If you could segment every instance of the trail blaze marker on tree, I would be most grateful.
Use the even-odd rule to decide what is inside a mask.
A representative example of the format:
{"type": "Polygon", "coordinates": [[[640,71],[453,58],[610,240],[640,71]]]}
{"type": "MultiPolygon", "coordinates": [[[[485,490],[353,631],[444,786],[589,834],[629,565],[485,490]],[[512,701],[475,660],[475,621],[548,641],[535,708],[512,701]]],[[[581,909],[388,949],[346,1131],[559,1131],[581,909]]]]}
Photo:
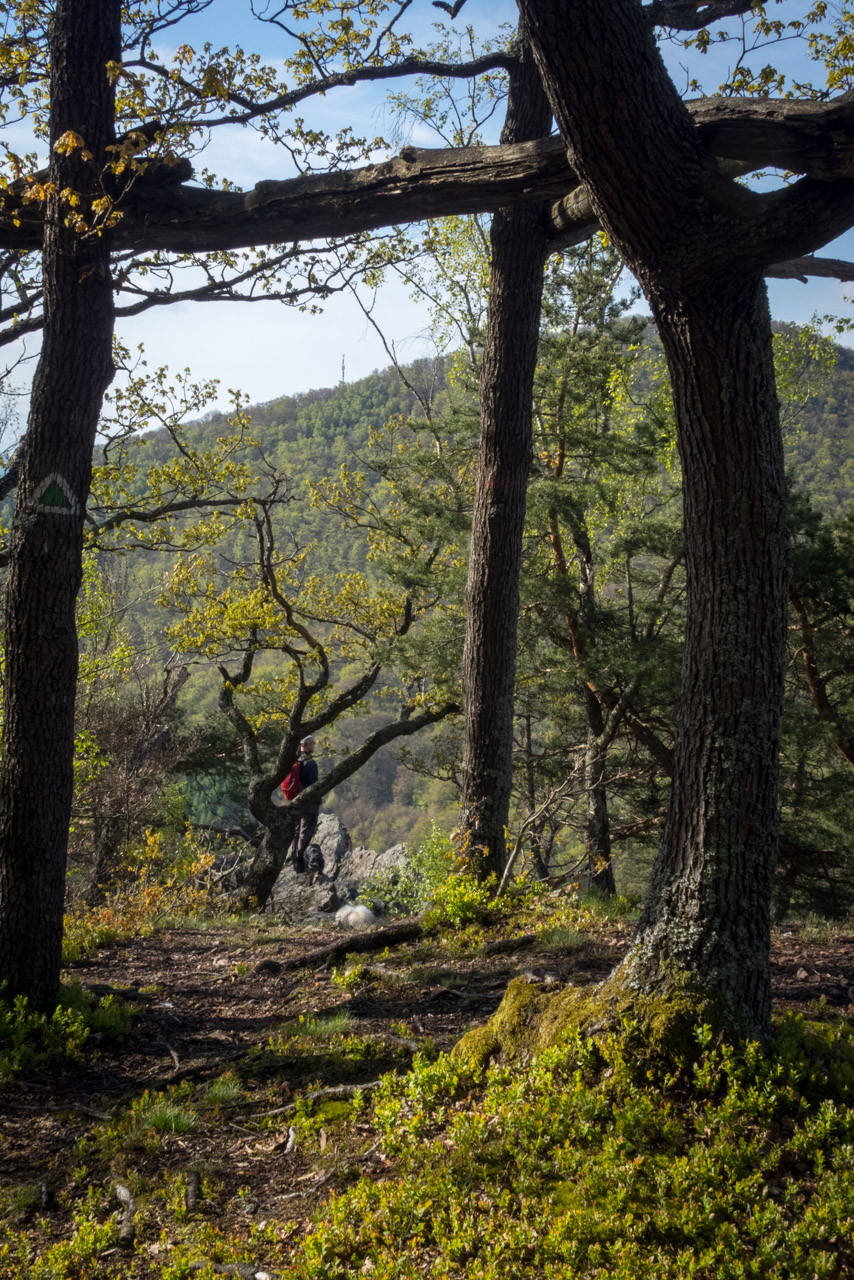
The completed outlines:
{"type": "Polygon", "coordinates": [[[57,473],[52,473],[43,480],[35,495],[35,505],[37,510],[55,514],[74,514],[77,509],[77,501],[67,481],[57,473]]]}

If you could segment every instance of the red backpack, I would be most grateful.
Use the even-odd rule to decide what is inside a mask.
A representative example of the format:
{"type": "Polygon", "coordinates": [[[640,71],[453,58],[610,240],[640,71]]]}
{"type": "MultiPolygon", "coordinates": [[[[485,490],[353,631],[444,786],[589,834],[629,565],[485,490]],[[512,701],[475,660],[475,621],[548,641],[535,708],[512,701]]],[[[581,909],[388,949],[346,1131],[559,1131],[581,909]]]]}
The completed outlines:
{"type": "Polygon", "coordinates": [[[298,759],[293,765],[281,785],[286,799],[290,801],[296,798],[303,788],[302,784],[301,769],[301,763],[298,759]]]}

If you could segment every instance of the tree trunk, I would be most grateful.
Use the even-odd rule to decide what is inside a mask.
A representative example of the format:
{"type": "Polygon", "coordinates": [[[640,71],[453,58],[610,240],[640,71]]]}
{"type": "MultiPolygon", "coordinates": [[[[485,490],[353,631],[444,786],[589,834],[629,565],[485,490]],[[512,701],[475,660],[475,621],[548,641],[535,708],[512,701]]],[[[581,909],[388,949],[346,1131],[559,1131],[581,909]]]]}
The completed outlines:
{"type": "MultiPolygon", "coordinates": [[[[113,306],[108,234],[81,235],[64,223],[70,209],[54,194],[48,201],[44,240],[45,336],[33,386],[25,452],[17,493],[5,604],[5,715],[0,793],[0,981],[6,982],[6,996],[23,993],[40,1003],[50,1002],[59,985],[67,843],[73,784],[73,746],[77,661],[75,602],[81,578],[82,528],[91,472],[93,445],[104,392],[112,377],[113,306]]],[[[57,193],[68,187],[85,196],[79,211],[88,217],[88,196],[103,196],[102,175],[113,133],[114,96],[105,65],[121,59],[119,0],[57,0],[51,38],[51,180],[57,193]],[[58,151],[54,144],[71,130],[86,144],[58,151]]]]}
{"type": "Polygon", "coordinates": [[[658,317],[669,360],[679,423],[684,495],[687,622],[670,813],[636,940],[625,966],[633,981],[654,989],[678,968],[716,997],[750,1034],[770,1035],[770,903],[777,844],[778,757],[785,656],[787,581],[786,492],[765,286],[759,279],[719,284],[712,295],[676,304],[668,319],[658,317]]]}
{"type": "MultiPolygon", "coordinates": [[[[512,780],[513,717],[521,552],[532,444],[532,404],[546,240],[544,208],[535,206],[500,210],[493,218],[491,233],[492,260],[486,336],[481,381],[481,435],[467,586],[467,624],[462,667],[465,737],[462,779],[463,833],[477,874],[502,874],[507,858],[505,831],[508,822],[512,780]]],[[[502,142],[511,143],[537,139],[548,132],[551,114],[526,44],[521,45],[519,70],[513,74],[502,142]]]]}
{"type": "Polygon", "coordinates": [[[638,0],[518,0],[569,157],[602,222],[646,292],[669,360],[683,473],[687,624],[670,814],[635,943],[623,964],[621,977],[645,993],[665,992],[684,982],[716,1001],[731,1028],[766,1040],[770,1033],[770,908],[777,835],[777,762],[781,716],[788,565],[783,461],[771,351],[770,321],[762,273],[762,205],[717,174],[658,54],[652,30],[638,0]]]}
{"type": "Polygon", "coordinates": [[[616,892],[612,860],[609,813],[605,777],[607,750],[602,744],[604,721],[601,704],[595,694],[585,685],[583,690],[587,719],[587,744],[585,758],[585,787],[587,799],[587,819],[585,831],[585,846],[588,857],[591,887],[608,896],[615,896],[616,892]]]}
{"type": "Polygon", "coordinates": [[[241,899],[258,910],[262,910],[268,901],[274,886],[287,858],[288,852],[297,830],[301,814],[290,807],[275,810],[265,829],[261,844],[253,858],[240,891],[241,899]]]}
{"type": "MultiPolygon", "coordinates": [[[[608,747],[604,738],[604,716],[599,698],[585,680],[580,689],[585,708],[586,726],[586,743],[584,776],[587,804],[587,820],[585,830],[585,848],[587,853],[591,887],[609,896],[615,896],[616,890],[612,862],[608,800],[604,781],[608,747]]],[[[591,638],[596,636],[595,563],[587,524],[582,512],[576,508],[569,524],[576,553],[579,575],[579,614],[576,620],[568,619],[575,660],[583,677],[591,638]]],[[[553,548],[561,548],[556,513],[550,510],[549,517],[553,548]]],[[[560,552],[556,556],[558,570],[566,574],[564,555],[560,552]]]]}

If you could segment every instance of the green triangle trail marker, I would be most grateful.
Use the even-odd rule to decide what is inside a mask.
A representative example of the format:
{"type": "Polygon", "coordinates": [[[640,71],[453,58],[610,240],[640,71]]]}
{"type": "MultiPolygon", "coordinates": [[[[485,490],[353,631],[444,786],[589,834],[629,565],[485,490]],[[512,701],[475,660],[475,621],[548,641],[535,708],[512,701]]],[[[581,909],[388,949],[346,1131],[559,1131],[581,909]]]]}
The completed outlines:
{"type": "Polygon", "coordinates": [[[66,480],[56,472],[44,478],[35,495],[36,510],[57,514],[73,514],[77,508],[77,503],[70,486],[66,480]]]}
{"type": "Polygon", "coordinates": [[[54,481],[42,492],[40,500],[42,505],[53,507],[70,507],[69,500],[58,483],[54,481]]]}

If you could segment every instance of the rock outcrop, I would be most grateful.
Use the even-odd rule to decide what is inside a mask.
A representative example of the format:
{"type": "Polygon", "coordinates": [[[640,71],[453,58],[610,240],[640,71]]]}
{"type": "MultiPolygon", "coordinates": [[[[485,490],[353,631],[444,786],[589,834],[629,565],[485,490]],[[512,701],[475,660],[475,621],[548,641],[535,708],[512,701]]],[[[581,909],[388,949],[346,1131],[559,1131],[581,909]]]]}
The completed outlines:
{"type": "MultiPolygon", "coordinates": [[[[381,872],[391,871],[405,862],[407,854],[405,845],[398,844],[382,853],[361,847],[354,849],[345,827],[334,814],[322,814],[312,843],[321,849],[325,869],[315,875],[297,875],[289,863],[283,868],[273,888],[267,907],[268,911],[296,918],[326,914],[331,918],[340,907],[355,900],[367,878],[381,872]]],[[[381,903],[376,903],[374,909],[381,908],[381,903]]]]}

